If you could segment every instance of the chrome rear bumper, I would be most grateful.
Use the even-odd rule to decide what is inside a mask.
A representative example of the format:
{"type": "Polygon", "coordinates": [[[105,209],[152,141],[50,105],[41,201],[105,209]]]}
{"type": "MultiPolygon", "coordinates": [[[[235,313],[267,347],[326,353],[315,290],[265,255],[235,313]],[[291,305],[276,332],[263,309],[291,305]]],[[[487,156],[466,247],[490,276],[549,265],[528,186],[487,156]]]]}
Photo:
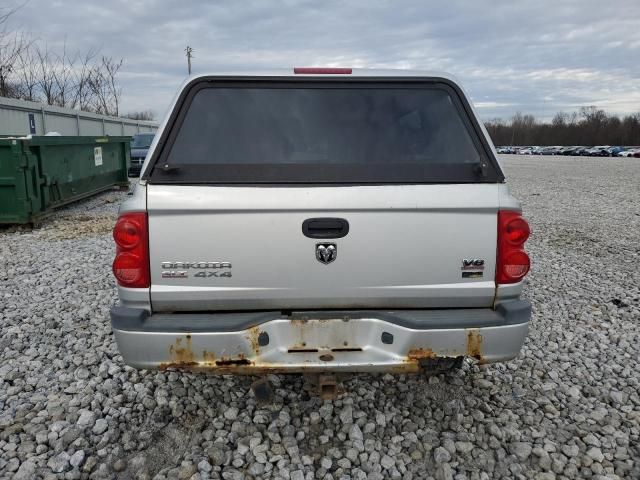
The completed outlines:
{"type": "Polygon", "coordinates": [[[496,310],[484,309],[423,310],[417,311],[299,312],[285,316],[278,312],[215,314],[150,314],[144,310],[116,307],[111,310],[112,326],[117,344],[126,363],[137,368],[154,369],[172,368],[202,370],[223,374],[303,373],[314,372],[416,372],[441,358],[473,357],[483,364],[508,360],[517,356],[527,335],[531,309],[528,302],[519,300],[501,303],[496,310]]]}

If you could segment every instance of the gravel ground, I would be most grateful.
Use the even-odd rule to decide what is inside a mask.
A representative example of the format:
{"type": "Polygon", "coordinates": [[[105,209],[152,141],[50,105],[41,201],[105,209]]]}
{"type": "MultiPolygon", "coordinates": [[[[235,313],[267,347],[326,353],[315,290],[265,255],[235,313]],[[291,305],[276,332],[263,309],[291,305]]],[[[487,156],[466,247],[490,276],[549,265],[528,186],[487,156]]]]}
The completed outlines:
{"type": "Polygon", "coordinates": [[[458,372],[437,376],[357,376],[346,383],[347,394],[338,400],[324,403],[306,392],[299,377],[274,376],[276,398],[272,405],[258,406],[249,389],[251,378],[139,371],[124,366],[115,346],[108,321],[108,310],[117,297],[109,269],[113,253],[110,231],[122,192],[111,192],[60,211],[40,229],[12,228],[0,230],[0,476],[4,478],[175,478],[184,479],[217,478],[350,479],[415,478],[455,479],[538,478],[640,478],[640,337],[638,326],[640,319],[640,162],[636,159],[504,157],[513,192],[521,199],[534,232],[529,247],[534,265],[526,291],[534,306],[534,323],[520,359],[482,369],[469,363],[458,372]]]}

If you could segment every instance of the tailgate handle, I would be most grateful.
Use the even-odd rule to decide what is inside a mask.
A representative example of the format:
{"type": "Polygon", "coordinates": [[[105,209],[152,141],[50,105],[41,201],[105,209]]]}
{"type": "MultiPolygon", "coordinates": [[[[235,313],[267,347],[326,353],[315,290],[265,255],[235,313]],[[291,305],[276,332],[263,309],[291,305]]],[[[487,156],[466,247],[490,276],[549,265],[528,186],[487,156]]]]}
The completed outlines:
{"type": "Polygon", "coordinates": [[[335,238],[341,238],[347,235],[349,231],[349,224],[345,219],[337,218],[311,218],[304,221],[302,225],[302,231],[304,235],[310,238],[322,239],[335,238]]]}

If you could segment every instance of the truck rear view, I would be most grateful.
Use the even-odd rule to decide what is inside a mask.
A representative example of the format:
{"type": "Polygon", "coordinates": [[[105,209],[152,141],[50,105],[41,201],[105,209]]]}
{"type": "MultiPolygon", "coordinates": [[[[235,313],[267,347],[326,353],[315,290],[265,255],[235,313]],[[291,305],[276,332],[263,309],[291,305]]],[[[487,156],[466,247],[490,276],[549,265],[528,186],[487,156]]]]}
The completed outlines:
{"type": "Polygon", "coordinates": [[[122,206],[114,234],[117,251],[112,269],[119,285],[120,304],[111,310],[112,326],[123,360],[134,367],[199,369],[226,374],[357,372],[367,371],[413,372],[439,365],[456,365],[466,356],[487,364],[516,357],[527,335],[531,305],[519,298],[530,261],[523,248],[530,231],[517,202],[509,193],[489,139],[460,87],[451,78],[417,73],[339,69],[300,69],[256,75],[203,75],[184,84],[146,159],[140,183],[131,198],[122,206]]]}

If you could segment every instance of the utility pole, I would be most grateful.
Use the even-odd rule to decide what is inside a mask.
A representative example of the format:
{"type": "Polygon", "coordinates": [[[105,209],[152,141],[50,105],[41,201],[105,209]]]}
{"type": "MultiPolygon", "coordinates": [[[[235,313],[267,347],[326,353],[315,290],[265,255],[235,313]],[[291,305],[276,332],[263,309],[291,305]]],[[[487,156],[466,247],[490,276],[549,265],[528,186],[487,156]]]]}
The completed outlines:
{"type": "Polygon", "coordinates": [[[188,70],[189,76],[191,73],[191,60],[193,56],[192,54],[193,50],[190,46],[187,46],[185,50],[188,63],[188,70]]]}

